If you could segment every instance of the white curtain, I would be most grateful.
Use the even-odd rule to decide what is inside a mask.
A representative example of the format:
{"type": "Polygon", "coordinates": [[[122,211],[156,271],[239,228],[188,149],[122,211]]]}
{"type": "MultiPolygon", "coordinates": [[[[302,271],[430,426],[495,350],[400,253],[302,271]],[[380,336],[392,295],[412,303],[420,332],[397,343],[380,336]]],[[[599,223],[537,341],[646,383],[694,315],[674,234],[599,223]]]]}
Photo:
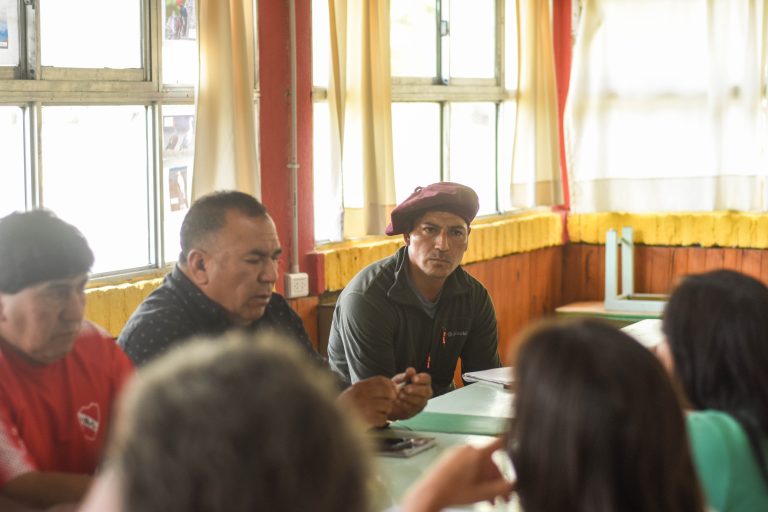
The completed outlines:
{"type": "Polygon", "coordinates": [[[261,197],[257,147],[257,128],[253,94],[255,78],[253,1],[249,0],[197,0],[200,70],[199,85],[196,92],[196,127],[194,169],[192,187],[192,199],[215,190],[235,189],[261,197]]]}
{"type": "Polygon", "coordinates": [[[510,195],[511,206],[519,208],[561,204],[563,200],[560,164],[557,92],[551,17],[549,3],[538,0],[518,0],[518,83],[516,127],[514,131],[510,195]]]}
{"type": "Polygon", "coordinates": [[[768,39],[768,10],[765,0],[584,0],[577,28],[571,80],[566,111],[566,142],[572,212],[616,211],[645,212],[662,211],[765,210],[768,205],[766,178],[768,174],[768,140],[766,87],[768,39]]]}
{"type": "Polygon", "coordinates": [[[391,83],[389,33],[389,0],[328,0],[331,38],[331,74],[328,94],[331,119],[332,169],[331,189],[335,191],[343,190],[343,234],[345,238],[382,234],[388,222],[389,213],[395,204],[395,194],[391,118],[391,83]]]}

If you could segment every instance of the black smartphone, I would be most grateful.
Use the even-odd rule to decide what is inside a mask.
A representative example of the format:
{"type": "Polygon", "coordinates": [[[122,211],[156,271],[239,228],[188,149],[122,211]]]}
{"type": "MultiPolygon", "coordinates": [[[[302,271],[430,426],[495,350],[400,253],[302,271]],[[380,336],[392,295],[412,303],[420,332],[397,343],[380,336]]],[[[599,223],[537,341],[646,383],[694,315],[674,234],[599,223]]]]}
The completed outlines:
{"type": "Polygon", "coordinates": [[[435,437],[376,437],[377,451],[379,455],[395,457],[409,457],[428,449],[436,445],[435,437]]]}

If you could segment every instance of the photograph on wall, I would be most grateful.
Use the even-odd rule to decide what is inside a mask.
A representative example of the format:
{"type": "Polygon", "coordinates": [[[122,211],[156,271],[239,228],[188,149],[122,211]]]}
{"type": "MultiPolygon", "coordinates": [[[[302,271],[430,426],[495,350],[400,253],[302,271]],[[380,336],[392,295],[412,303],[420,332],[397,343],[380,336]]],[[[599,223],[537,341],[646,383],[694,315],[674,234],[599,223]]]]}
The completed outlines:
{"type": "Polygon", "coordinates": [[[7,11],[4,6],[0,8],[0,49],[8,49],[8,26],[7,11]]]}

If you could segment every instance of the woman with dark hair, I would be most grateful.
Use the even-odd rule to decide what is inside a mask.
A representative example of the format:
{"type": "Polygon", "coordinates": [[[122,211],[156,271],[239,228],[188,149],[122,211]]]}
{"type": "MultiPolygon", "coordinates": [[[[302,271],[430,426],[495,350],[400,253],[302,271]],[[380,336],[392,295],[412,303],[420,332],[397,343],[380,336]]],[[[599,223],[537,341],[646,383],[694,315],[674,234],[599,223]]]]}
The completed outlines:
{"type": "Polygon", "coordinates": [[[660,356],[670,372],[677,377],[687,400],[694,411],[687,414],[687,423],[695,464],[710,506],[721,512],[732,512],[768,510],[768,288],[757,280],[734,271],[720,270],[685,278],[672,294],[665,310],[662,324],[666,340],[659,348],[660,356]]]}
{"type": "MultiPolygon", "coordinates": [[[[508,439],[508,446],[517,476],[516,488],[522,510],[528,512],[701,512],[704,508],[687,441],[683,413],[669,378],[653,355],[627,335],[603,323],[589,319],[542,324],[526,334],[516,368],[515,414],[508,439]]],[[[432,502],[444,505],[462,491],[462,483],[448,477],[450,465],[443,464],[430,473],[405,499],[403,509],[412,512],[440,510],[425,504],[432,502]]],[[[462,461],[454,457],[453,466],[462,461]]]]}

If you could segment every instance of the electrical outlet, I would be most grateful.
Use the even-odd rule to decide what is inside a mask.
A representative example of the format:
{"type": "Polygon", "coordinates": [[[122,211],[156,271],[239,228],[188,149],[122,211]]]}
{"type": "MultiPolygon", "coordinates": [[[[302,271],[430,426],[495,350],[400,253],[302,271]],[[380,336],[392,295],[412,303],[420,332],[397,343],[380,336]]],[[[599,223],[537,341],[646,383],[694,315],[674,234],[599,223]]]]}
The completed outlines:
{"type": "Polygon", "coordinates": [[[285,275],[285,294],[286,298],[293,298],[304,297],[309,295],[308,273],[289,273],[285,275]]]}

